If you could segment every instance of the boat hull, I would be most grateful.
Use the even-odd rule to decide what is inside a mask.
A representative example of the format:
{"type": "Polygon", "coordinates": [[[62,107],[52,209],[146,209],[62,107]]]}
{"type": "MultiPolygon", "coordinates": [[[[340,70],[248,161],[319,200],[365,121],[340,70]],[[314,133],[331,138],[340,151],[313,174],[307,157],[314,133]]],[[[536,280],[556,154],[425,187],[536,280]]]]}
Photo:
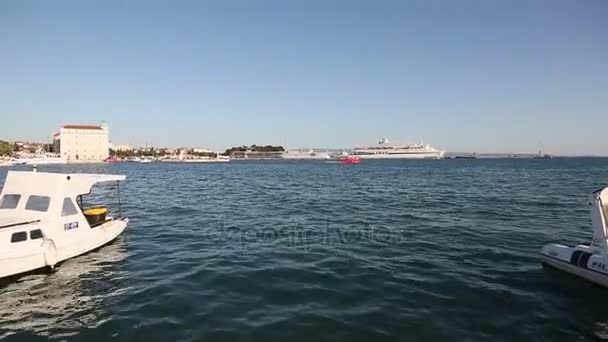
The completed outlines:
{"type": "Polygon", "coordinates": [[[46,158],[37,159],[33,158],[35,159],[18,159],[14,162],[19,165],[41,165],[62,164],[67,164],[67,159],[59,158],[52,158],[44,159],[46,158]]]}
{"type": "Polygon", "coordinates": [[[344,158],[340,159],[340,163],[343,164],[356,164],[360,163],[360,158],[356,157],[349,156],[349,157],[344,158]]]}
{"type": "Polygon", "coordinates": [[[542,249],[540,253],[541,262],[546,265],[579,277],[596,284],[606,287],[608,287],[608,256],[601,254],[594,254],[589,246],[581,245],[574,247],[569,247],[557,244],[549,244],[542,249]]]}
{"type": "Polygon", "coordinates": [[[29,249],[26,254],[6,256],[0,257],[0,278],[12,276],[46,267],[53,267],[59,263],[86,253],[105,245],[117,238],[125,229],[129,220],[125,218],[112,220],[91,230],[94,235],[78,244],[71,244],[71,248],[62,245],[56,246],[52,238],[41,240],[40,247],[33,249],[29,249]]]}
{"type": "Polygon", "coordinates": [[[412,153],[410,154],[356,154],[352,155],[362,159],[439,159],[443,158],[444,153],[412,153]]]}

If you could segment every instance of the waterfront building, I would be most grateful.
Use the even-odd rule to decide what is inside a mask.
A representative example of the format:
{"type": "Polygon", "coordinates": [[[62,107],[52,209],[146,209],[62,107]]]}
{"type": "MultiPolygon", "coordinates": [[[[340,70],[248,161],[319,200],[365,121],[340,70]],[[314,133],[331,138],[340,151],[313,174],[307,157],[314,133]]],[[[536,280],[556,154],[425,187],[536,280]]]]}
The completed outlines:
{"type": "Polygon", "coordinates": [[[54,150],[70,162],[100,162],[109,157],[109,132],[108,127],[104,122],[100,125],[63,125],[58,132],[54,134],[53,139],[54,150]]]}
{"type": "Polygon", "coordinates": [[[133,149],[131,145],[125,144],[123,145],[116,145],[112,146],[112,149],[115,151],[119,151],[124,152],[133,151],[133,149]]]}
{"type": "Polygon", "coordinates": [[[210,154],[215,153],[215,152],[209,149],[205,148],[193,148],[191,152],[195,154],[203,154],[207,153],[210,154]]]}

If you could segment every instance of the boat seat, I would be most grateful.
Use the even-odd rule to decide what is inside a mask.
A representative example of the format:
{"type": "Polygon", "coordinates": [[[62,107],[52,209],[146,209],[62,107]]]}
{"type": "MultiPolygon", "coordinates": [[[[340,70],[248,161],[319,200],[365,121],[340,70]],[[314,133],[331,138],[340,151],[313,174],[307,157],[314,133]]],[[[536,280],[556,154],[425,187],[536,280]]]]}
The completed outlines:
{"type": "Polygon", "coordinates": [[[99,225],[105,222],[106,220],[106,216],[108,212],[107,208],[103,207],[94,207],[96,208],[91,208],[84,210],[84,213],[85,217],[92,228],[93,227],[99,225]]]}

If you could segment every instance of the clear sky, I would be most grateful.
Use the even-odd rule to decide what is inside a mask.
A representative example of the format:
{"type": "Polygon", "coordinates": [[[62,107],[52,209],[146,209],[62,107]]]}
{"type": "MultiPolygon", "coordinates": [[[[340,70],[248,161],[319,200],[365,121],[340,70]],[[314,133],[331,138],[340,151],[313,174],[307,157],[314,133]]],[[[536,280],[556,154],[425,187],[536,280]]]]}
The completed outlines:
{"type": "Polygon", "coordinates": [[[372,1],[291,0],[157,1],[7,1],[0,1],[0,139],[46,140],[61,124],[109,122],[113,144],[211,147],[217,149],[239,144],[286,144],[290,147],[350,147],[376,142],[381,136],[404,142],[422,137],[427,142],[450,151],[505,152],[535,152],[541,143],[546,152],[558,154],[608,154],[608,1],[516,0],[372,1]]]}

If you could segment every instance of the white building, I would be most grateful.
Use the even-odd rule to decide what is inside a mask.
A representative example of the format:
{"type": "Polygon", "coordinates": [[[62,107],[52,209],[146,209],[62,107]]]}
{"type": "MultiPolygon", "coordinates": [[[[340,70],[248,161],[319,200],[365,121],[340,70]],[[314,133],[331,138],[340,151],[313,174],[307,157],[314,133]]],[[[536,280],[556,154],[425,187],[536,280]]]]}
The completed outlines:
{"type": "Polygon", "coordinates": [[[70,162],[100,162],[109,157],[109,134],[107,125],[103,122],[100,126],[92,125],[63,125],[60,129],[53,137],[54,150],[70,162]]]}
{"type": "Polygon", "coordinates": [[[123,145],[117,145],[111,146],[113,150],[118,151],[124,151],[122,152],[128,151],[132,151],[133,149],[131,145],[125,144],[123,145]]]}
{"type": "Polygon", "coordinates": [[[213,151],[209,149],[205,148],[193,148],[192,151],[194,153],[213,153],[213,151]]]}

